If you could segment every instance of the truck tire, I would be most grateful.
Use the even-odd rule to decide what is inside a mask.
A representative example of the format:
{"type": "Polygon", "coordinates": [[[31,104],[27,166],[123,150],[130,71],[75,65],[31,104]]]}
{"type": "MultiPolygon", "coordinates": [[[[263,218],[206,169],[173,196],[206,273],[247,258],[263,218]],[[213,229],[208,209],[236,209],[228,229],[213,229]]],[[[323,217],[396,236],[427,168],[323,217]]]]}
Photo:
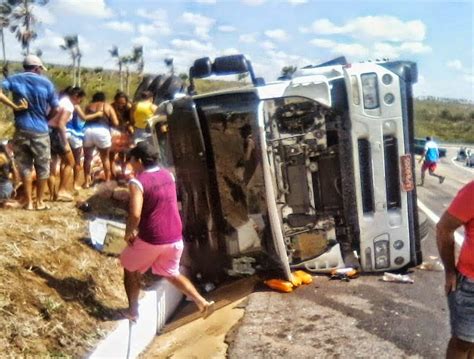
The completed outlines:
{"type": "Polygon", "coordinates": [[[133,97],[133,101],[135,102],[139,100],[139,97],[142,92],[145,91],[149,90],[150,85],[152,82],[155,76],[147,75],[146,74],[138,86],[133,97]]]}

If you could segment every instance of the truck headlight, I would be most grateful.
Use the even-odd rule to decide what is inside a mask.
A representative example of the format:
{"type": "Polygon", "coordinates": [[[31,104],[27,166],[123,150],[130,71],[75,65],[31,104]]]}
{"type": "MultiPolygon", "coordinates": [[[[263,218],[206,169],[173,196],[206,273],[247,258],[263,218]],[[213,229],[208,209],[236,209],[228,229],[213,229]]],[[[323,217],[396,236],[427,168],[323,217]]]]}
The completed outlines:
{"type": "Polygon", "coordinates": [[[388,268],[389,266],[389,244],[388,240],[383,240],[379,241],[376,241],[374,245],[375,263],[375,268],[377,269],[388,268]]]}
{"type": "Polygon", "coordinates": [[[375,109],[379,107],[379,99],[378,88],[377,75],[374,73],[368,73],[361,75],[361,79],[363,95],[364,109],[375,109]]]}

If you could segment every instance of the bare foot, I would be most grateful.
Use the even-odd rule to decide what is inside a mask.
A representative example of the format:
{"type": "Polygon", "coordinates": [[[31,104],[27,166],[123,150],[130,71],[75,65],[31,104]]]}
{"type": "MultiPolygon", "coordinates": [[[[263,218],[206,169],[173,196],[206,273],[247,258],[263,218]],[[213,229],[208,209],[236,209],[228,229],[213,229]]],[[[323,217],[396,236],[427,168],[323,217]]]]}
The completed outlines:
{"type": "Polygon", "coordinates": [[[58,194],[56,200],[62,202],[69,202],[73,201],[74,198],[73,197],[70,193],[66,192],[58,192],[58,194]]]}
{"type": "Polygon", "coordinates": [[[33,205],[33,203],[29,202],[25,203],[21,203],[23,204],[21,205],[23,209],[28,210],[33,210],[35,209],[33,205]]]}
{"type": "Polygon", "coordinates": [[[120,316],[124,318],[124,319],[128,319],[130,322],[135,323],[136,323],[139,317],[138,310],[124,309],[119,311],[120,316]]]}

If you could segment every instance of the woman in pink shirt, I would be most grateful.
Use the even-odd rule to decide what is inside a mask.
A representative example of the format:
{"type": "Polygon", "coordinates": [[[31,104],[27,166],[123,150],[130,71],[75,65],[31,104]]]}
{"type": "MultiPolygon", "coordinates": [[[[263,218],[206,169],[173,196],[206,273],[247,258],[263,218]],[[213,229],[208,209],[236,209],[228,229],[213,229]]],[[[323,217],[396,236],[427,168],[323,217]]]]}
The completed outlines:
{"type": "Polygon", "coordinates": [[[130,152],[131,164],[137,176],[130,181],[130,205],[125,237],[128,246],[121,254],[121,262],[124,268],[124,284],[130,306],[124,314],[130,321],[136,321],[138,317],[138,300],[141,275],[151,268],[153,273],[164,277],[195,302],[204,317],[209,316],[214,309],[214,302],[209,302],[200,295],[192,283],[183,275],[179,271],[179,263],[183,251],[182,224],[178,209],[175,180],[171,173],[157,165],[158,153],[147,141],[141,141],[130,152]]]}

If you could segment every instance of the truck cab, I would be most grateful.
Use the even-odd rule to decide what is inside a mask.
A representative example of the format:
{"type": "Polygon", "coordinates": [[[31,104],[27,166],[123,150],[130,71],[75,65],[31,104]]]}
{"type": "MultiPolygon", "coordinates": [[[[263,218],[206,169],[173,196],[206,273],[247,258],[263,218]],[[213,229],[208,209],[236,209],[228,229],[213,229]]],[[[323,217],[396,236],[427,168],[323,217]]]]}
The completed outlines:
{"type": "Polygon", "coordinates": [[[190,92],[161,103],[165,114],[151,125],[155,145],[159,148],[163,162],[172,167],[176,175],[184,225],[184,235],[187,251],[184,261],[193,272],[212,280],[223,276],[252,273],[257,267],[278,270],[289,280],[293,269],[300,268],[314,272],[327,272],[339,267],[353,267],[365,272],[386,271],[412,267],[421,263],[420,237],[414,180],[414,135],[412,86],[417,80],[417,64],[407,61],[386,61],[348,64],[343,57],[320,65],[303,67],[290,78],[268,83],[255,76],[250,61],[242,54],[209,59],[197,59],[190,71],[190,92]],[[193,92],[194,79],[230,74],[249,74],[252,84],[246,87],[201,94],[193,92]]]}

